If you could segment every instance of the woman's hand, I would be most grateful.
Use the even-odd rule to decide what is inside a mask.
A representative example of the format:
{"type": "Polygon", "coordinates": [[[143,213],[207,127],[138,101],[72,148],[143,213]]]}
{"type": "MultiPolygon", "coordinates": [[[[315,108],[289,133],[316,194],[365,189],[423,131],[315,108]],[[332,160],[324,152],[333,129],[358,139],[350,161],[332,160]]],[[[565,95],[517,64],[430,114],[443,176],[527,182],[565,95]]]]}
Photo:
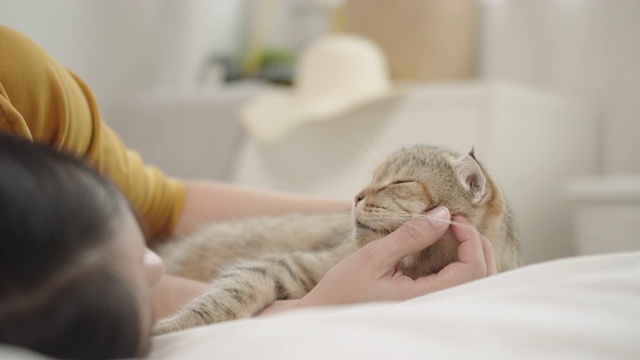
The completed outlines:
{"type": "Polygon", "coordinates": [[[296,307],[355,303],[371,301],[404,300],[485,277],[497,273],[492,246],[464,217],[458,216],[451,217],[447,208],[438,207],[425,214],[431,218],[440,219],[430,221],[423,217],[412,220],[384,238],[371,242],[344,259],[329,271],[318,285],[306,296],[288,307],[296,307]],[[449,219],[461,225],[452,225],[452,230],[459,243],[458,252],[458,261],[448,265],[438,273],[414,280],[398,271],[397,265],[400,260],[433,244],[442,236],[448,227],[449,219]]]}

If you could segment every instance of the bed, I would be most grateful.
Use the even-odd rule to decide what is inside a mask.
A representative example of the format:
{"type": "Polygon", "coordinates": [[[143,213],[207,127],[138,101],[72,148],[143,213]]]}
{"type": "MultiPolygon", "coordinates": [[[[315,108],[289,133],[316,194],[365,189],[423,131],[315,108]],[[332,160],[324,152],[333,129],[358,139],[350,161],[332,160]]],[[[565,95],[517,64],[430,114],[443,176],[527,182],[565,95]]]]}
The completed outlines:
{"type": "MultiPolygon", "coordinates": [[[[640,252],[624,252],[614,254],[568,258],[526,266],[488,278],[400,303],[375,303],[294,311],[264,318],[249,319],[202,327],[154,338],[150,359],[424,359],[640,359],[640,252]]],[[[0,359],[34,359],[41,358],[16,349],[0,347],[0,359]]]]}
{"type": "Polygon", "coordinates": [[[397,359],[403,358],[456,359],[544,359],[549,358],[574,359],[640,359],[640,251],[614,254],[563,259],[524,267],[492,277],[401,303],[377,303],[290,312],[266,318],[245,320],[198,328],[155,338],[151,357],[155,359],[397,359]]]}

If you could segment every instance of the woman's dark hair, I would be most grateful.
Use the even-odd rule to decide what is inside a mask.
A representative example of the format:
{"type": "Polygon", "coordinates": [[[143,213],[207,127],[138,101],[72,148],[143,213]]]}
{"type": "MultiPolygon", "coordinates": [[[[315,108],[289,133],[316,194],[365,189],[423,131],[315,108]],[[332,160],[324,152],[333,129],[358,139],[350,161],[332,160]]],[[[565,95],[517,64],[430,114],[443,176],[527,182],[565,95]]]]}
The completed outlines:
{"type": "Polygon", "coordinates": [[[130,285],[116,275],[107,264],[109,241],[122,218],[124,202],[117,189],[81,161],[48,148],[13,136],[0,133],[0,342],[24,347],[52,357],[71,359],[100,359],[134,357],[144,352],[147,340],[141,330],[140,309],[130,285]]]}

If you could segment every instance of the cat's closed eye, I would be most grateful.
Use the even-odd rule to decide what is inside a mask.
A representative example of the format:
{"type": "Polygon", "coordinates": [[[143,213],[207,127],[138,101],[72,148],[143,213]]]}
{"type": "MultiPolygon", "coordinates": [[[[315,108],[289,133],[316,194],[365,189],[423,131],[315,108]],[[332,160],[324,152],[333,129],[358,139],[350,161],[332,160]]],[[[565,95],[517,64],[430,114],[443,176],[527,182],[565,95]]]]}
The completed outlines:
{"type": "Polygon", "coordinates": [[[393,182],[389,185],[397,185],[409,183],[415,182],[415,180],[398,180],[393,182]]]}

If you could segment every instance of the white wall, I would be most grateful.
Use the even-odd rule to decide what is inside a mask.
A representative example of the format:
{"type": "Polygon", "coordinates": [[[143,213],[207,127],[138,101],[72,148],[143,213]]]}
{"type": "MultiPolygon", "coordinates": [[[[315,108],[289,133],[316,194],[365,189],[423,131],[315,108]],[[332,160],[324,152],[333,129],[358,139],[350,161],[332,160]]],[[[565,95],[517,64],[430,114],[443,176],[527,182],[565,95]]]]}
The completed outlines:
{"type": "Polygon", "coordinates": [[[640,101],[640,6],[640,0],[483,0],[484,13],[480,73],[483,78],[518,80],[542,86],[555,88],[583,96],[601,107],[603,119],[603,145],[601,168],[604,173],[640,173],[640,101]]]}
{"type": "Polygon", "coordinates": [[[149,65],[154,52],[153,36],[156,19],[160,10],[156,1],[150,0],[141,0],[130,2],[124,0],[98,1],[64,0],[49,1],[45,0],[0,0],[0,22],[26,34],[46,49],[60,62],[78,74],[89,84],[97,98],[101,107],[107,107],[115,96],[123,92],[142,88],[152,85],[155,67],[149,65]]]}
{"type": "MultiPolygon", "coordinates": [[[[583,95],[601,106],[604,120],[603,127],[601,170],[606,173],[640,173],[640,140],[640,78],[640,0],[482,0],[484,13],[480,72],[482,78],[517,80],[583,95]]],[[[24,32],[50,51],[56,58],[81,76],[92,88],[103,110],[110,108],[119,98],[144,89],[153,88],[186,93],[197,85],[203,63],[210,54],[238,51],[240,33],[239,19],[245,2],[239,0],[0,0],[0,22],[24,32]]]]}
{"type": "Polygon", "coordinates": [[[240,0],[69,0],[0,0],[0,23],[14,28],[28,35],[51,53],[56,59],[76,73],[87,82],[97,98],[101,108],[106,109],[131,94],[150,88],[179,92],[190,91],[197,84],[205,61],[212,54],[234,53],[239,47],[239,20],[244,2],[240,0]]]}

